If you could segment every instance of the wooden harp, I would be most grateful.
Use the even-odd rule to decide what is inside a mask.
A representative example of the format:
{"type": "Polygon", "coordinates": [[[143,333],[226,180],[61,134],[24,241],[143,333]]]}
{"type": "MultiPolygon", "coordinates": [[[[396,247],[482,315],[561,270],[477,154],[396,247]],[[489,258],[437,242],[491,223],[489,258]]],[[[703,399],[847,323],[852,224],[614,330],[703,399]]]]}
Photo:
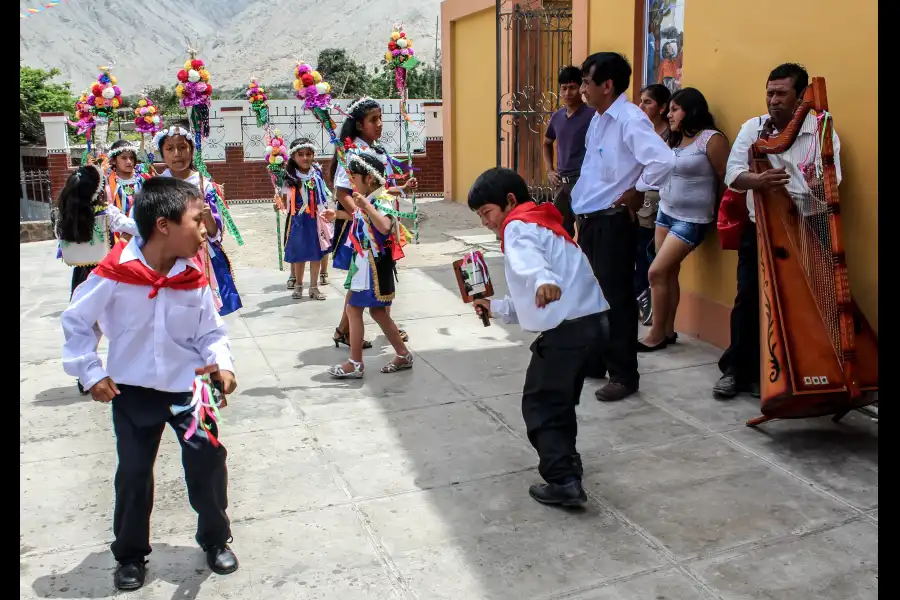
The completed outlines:
{"type": "MultiPolygon", "coordinates": [[[[487,298],[493,296],[494,292],[487,265],[481,252],[474,250],[466,253],[465,257],[454,261],[452,265],[463,303],[471,303],[476,299],[487,298]]],[[[481,318],[485,327],[490,326],[490,319],[486,313],[482,313],[481,318]]]]}
{"type": "Polygon", "coordinates": [[[767,156],[791,151],[791,157],[804,157],[798,167],[807,173],[801,182],[791,181],[787,188],[753,192],[757,228],[759,283],[760,288],[761,416],[746,422],[751,427],[776,418],[807,418],[834,414],[835,423],[851,410],[877,402],[878,376],[878,337],[851,298],[842,228],[839,193],[832,137],[833,127],[823,78],[813,78],[787,127],[776,136],[757,140],[750,149],[751,172],[760,173],[772,168],[767,156]]]}

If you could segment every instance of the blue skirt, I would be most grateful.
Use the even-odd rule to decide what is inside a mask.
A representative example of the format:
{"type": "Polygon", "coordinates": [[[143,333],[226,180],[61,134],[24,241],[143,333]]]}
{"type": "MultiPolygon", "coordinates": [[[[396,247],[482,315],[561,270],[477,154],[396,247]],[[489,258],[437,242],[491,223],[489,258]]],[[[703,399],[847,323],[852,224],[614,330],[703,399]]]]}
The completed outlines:
{"type": "Polygon", "coordinates": [[[225,254],[220,243],[211,243],[212,249],[216,256],[211,256],[210,260],[219,288],[219,292],[222,302],[222,306],[219,311],[220,316],[225,316],[234,312],[243,307],[242,303],[234,282],[231,270],[230,262],[225,254]]]}
{"type": "Polygon", "coordinates": [[[318,235],[317,219],[304,212],[289,217],[287,228],[289,228],[285,245],[284,261],[290,263],[318,262],[327,254],[321,248],[318,235]]]}
{"type": "Polygon", "coordinates": [[[379,301],[376,297],[373,289],[367,289],[369,290],[358,292],[354,291],[350,292],[349,305],[356,307],[370,308],[387,307],[391,306],[392,302],[390,301],[379,301]]]}
{"type": "Polygon", "coordinates": [[[336,222],[335,227],[335,234],[332,246],[333,256],[333,264],[334,268],[342,270],[349,270],[351,260],[354,252],[352,247],[346,246],[346,242],[350,231],[350,224],[346,221],[341,221],[340,223],[336,222]]]}

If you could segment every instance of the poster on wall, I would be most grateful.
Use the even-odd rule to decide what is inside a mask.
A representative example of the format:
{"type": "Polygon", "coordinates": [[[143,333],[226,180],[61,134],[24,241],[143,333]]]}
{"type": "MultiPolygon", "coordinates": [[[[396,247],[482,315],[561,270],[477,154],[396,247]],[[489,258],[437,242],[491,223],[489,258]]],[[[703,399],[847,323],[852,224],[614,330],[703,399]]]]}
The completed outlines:
{"type": "Polygon", "coordinates": [[[684,27],[684,10],[685,0],[645,0],[645,23],[644,70],[643,85],[663,84],[673,93],[681,88],[683,59],[684,27]]]}

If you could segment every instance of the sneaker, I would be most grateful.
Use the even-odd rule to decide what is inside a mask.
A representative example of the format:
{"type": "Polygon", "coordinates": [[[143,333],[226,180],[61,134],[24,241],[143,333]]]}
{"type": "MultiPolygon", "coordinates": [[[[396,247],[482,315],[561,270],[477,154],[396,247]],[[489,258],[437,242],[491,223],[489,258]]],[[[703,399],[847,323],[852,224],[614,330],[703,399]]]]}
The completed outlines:
{"type": "Polygon", "coordinates": [[[576,480],[567,484],[547,483],[529,486],[529,495],[537,501],[543,504],[570,507],[580,507],[586,503],[587,497],[580,480],[576,480]]]}

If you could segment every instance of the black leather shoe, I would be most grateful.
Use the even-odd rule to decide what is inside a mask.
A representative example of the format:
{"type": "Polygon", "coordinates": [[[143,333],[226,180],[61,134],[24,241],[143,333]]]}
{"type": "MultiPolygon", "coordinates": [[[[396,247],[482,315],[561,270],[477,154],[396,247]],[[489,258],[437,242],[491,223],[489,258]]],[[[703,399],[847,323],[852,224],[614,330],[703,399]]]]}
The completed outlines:
{"type": "Polygon", "coordinates": [[[726,373],[714,384],[713,393],[714,397],[718,399],[730,399],[735,397],[738,392],[738,387],[736,378],[733,375],[726,373]]]}
{"type": "Polygon", "coordinates": [[[115,571],[114,578],[115,587],[119,590],[127,591],[136,590],[142,587],[145,581],[146,569],[146,561],[140,561],[142,562],[120,563],[115,571]]]}
{"type": "Polygon", "coordinates": [[[606,385],[595,392],[596,399],[603,402],[610,402],[619,401],[624,399],[638,391],[638,386],[627,386],[618,382],[610,382],[606,385]]]}
{"type": "Polygon", "coordinates": [[[230,574],[238,569],[238,560],[236,556],[227,544],[223,545],[213,546],[206,550],[207,556],[207,562],[211,570],[215,573],[222,575],[230,574]]]}
{"type": "Polygon", "coordinates": [[[587,500],[581,481],[577,480],[564,485],[555,483],[548,483],[533,485],[529,487],[529,495],[537,501],[543,504],[571,507],[578,507],[583,505],[587,500]]]}
{"type": "Polygon", "coordinates": [[[752,397],[756,398],[760,398],[760,387],[759,383],[754,382],[747,386],[747,393],[752,397]]]}
{"type": "Polygon", "coordinates": [[[666,338],[657,344],[652,346],[646,344],[642,341],[639,340],[637,343],[637,353],[646,353],[655,352],[659,350],[665,349],[669,344],[668,338],[666,338]]]}

